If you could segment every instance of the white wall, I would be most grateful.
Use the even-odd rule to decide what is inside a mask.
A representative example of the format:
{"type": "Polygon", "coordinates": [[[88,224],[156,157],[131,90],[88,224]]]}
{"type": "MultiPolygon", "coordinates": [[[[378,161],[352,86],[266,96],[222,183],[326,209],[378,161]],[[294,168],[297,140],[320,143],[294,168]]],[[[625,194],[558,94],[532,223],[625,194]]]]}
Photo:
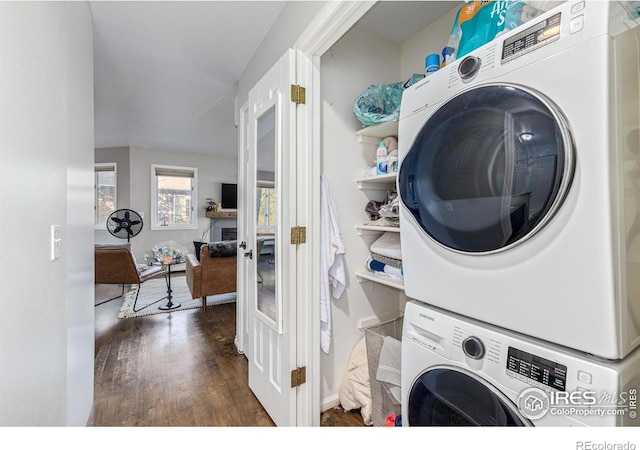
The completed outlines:
{"type": "Polygon", "coordinates": [[[465,3],[457,1],[451,1],[452,9],[447,13],[424,29],[413,36],[401,44],[401,72],[407,77],[414,73],[418,73],[423,74],[425,69],[425,58],[427,54],[436,53],[441,54],[443,48],[447,45],[451,30],[458,10],[465,3]]]}
{"type": "Polygon", "coordinates": [[[1,273],[3,309],[0,320],[0,424],[4,426],[85,426],[93,400],[93,194],[93,117],[92,36],[90,11],[86,2],[0,2],[0,96],[2,103],[0,110],[0,210],[0,247],[6,258],[1,273]],[[62,244],[62,258],[50,261],[50,225],[60,225],[62,244]]]}
{"type": "Polygon", "coordinates": [[[374,33],[355,26],[321,58],[322,134],[322,171],[330,186],[336,205],[342,234],[346,248],[347,288],[341,299],[333,300],[332,309],[333,340],[330,354],[321,354],[321,402],[326,405],[337,401],[339,389],[345,375],[352,349],[364,335],[358,327],[358,320],[374,317],[382,317],[391,312],[399,310],[400,295],[397,290],[370,283],[359,283],[354,273],[364,269],[364,260],[369,255],[368,246],[372,243],[356,233],[355,225],[369,220],[364,208],[370,199],[382,200],[386,192],[366,192],[358,190],[354,179],[362,177],[362,170],[371,165],[375,154],[375,145],[364,145],[357,142],[355,132],[363,127],[352,112],[354,102],[358,95],[371,84],[384,84],[402,81],[400,70],[400,46],[386,41],[374,33]]]}
{"type": "Polygon", "coordinates": [[[278,18],[242,74],[238,82],[238,108],[248,100],[248,92],[279,59],[288,49],[293,47],[297,39],[326,3],[322,1],[293,1],[286,4],[278,18]]]}

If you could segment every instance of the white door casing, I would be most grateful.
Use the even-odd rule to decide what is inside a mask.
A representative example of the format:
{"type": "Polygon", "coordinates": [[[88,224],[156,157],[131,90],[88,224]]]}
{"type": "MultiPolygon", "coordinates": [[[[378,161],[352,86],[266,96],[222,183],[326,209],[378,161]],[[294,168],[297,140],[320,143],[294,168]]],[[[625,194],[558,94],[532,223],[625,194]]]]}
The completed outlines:
{"type": "MultiPolygon", "coordinates": [[[[248,224],[250,219],[255,221],[255,215],[249,217],[248,213],[252,208],[248,208],[249,202],[248,196],[251,192],[249,174],[256,171],[249,166],[248,135],[248,102],[239,109],[238,138],[238,169],[239,179],[237,197],[238,195],[238,215],[237,219],[238,229],[238,242],[244,247],[239,247],[238,252],[244,252],[244,248],[249,241],[248,236],[248,224]]],[[[247,275],[251,272],[247,269],[251,261],[240,254],[237,260],[237,273],[236,330],[235,344],[238,352],[248,354],[249,348],[248,342],[249,336],[248,332],[249,304],[248,299],[255,295],[255,277],[251,280],[247,275]],[[249,288],[253,286],[253,291],[249,288]]]]}

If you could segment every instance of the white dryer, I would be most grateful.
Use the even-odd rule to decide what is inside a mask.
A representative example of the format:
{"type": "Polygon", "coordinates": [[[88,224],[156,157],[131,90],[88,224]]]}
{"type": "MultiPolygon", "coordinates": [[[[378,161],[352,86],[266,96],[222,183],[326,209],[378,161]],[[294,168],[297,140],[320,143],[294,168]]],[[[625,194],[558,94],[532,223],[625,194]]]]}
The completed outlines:
{"type": "Polygon", "coordinates": [[[503,35],[407,89],[403,96],[399,125],[400,164],[398,186],[401,199],[400,223],[405,289],[407,296],[439,307],[541,339],[611,359],[621,359],[640,344],[640,176],[638,135],[639,27],[619,2],[570,1],[503,35]]]}
{"type": "Polygon", "coordinates": [[[611,362],[558,346],[544,343],[500,328],[475,321],[420,302],[408,302],[403,324],[401,364],[402,426],[639,426],[637,397],[640,381],[640,348],[621,361],[611,362]]]}

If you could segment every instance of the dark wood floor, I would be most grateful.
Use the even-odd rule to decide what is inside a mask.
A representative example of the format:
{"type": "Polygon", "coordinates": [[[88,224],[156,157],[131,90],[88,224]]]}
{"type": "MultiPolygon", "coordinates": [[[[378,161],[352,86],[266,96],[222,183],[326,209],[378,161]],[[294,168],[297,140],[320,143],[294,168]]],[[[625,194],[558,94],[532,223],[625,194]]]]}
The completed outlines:
{"type": "MultiPolygon", "coordinates": [[[[235,331],[235,303],[208,307],[205,313],[199,309],[128,319],[117,319],[122,302],[120,299],[95,307],[95,384],[94,403],[88,426],[234,426],[269,427],[275,425],[247,385],[247,361],[245,356],[237,353],[234,343],[235,331]]],[[[339,407],[321,414],[321,426],[364,426],[359,412],[346,412],[339,407]]],[[[118,287],[98,286],[96,292],[96,300],[118,294],[118,287]]]]}

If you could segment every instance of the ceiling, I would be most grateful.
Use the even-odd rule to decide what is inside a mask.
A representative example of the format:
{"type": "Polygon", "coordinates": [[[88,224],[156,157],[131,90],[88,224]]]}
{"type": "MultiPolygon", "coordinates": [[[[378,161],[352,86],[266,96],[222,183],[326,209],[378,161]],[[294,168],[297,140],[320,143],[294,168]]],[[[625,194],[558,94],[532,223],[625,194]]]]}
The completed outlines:
{"type": "MultiPolygon", "coordinates": [[[[237,130],[234,124],[234,111],[238,80],[287,2],[281,1],[91,1],[94,35],[95,148],[130,146],[236,157],[237,130]]],[[[375,30],[391,41],[399,44],[452,8],[452,1],[385,1],[377,3],[358,25],[375,30]]]]}
{"type": "Polygon", "coordinates": [[[92,1],[94,40],[95,142],[96,148],[127,146],[236,156],[236,129],[234,125],[234,106],[238,79],[286,3],[281,1],[92,1]]]}
{"type": "Polygon", "coordinates": [[[463,5],[463,0],[446,0],[442,1],[431,0],[427,1],[381,1],[375,4],[371,10],[358,22],[358,26],[374,31],[390,42],[398,44],[402,43],[453,9],[458,4],[463,5]]]}

